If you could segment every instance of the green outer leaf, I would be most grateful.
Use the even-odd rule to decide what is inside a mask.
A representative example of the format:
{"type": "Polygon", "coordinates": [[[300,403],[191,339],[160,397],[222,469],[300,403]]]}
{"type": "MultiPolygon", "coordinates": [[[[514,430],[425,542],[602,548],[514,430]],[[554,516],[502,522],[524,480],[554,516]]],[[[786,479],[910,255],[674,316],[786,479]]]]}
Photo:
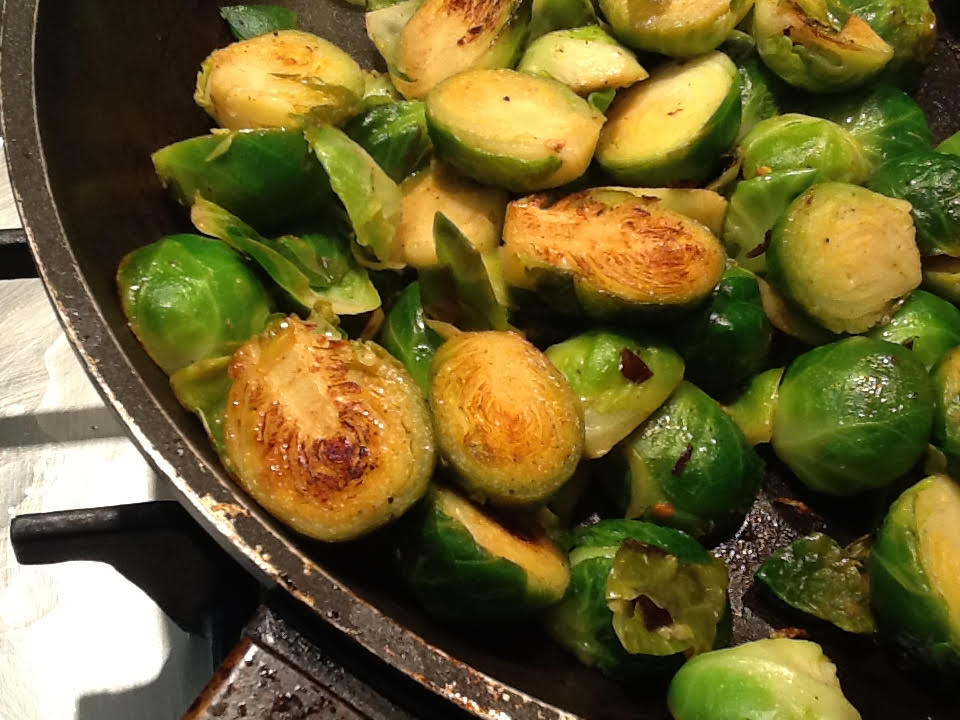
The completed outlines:
{"type": "Polygon", "coordinates": [[[732,267],[727,269],[705,305],[691,316],[680,322],[674,332],[677,348],[684,357],[687,378],[715,396],[731,390],[765,367],[772,339],[773,329],[764,311],[756,275],[739,267],[732,267]]]}
{"type": "Polygon", "coordinates": [[[616,92],[616,88],[606,88],[606,89],[590,93],[587,97],[588,103],[599,111],[605,113],[615,98],[616,92]]]}
{"type": "Polygon", "coordinates": [[[782,601],[796,609],[827,621],[846,631],[856,633],[871,633],[876,630],[870,607],[869,580],[865,566],[868,553],[862,545],[843,549],[831,538],[821,533],[815,533],[798,539],[778,550],[764,562],[757,574],[757,578],[782,601]]]}
{"type": "Polygon", "coordinates": [[[272,303],[259,278],[237,253],[216,240],[195,235],[182,234],[167,237],[133,251],[123,258],[117,271],[117,281],[123,309],[134,333],[152,359],[168,374],[199,360],[231,353],[249,338],[263,330],[272,310],[272,303]]]}
{"type": "Polygon", "coordinates": [[[388,314],[381,332],[381,342],[388,351],[401,361],[423,390],[427,392],[429,388],[429,370],[435,351],[445,340],[426,324],[421,298],[420,283],[414,282],[407,286],[401,294],[388,314]]]}
{"type": "Polygon", "coordinates": [[[528,43],[547,33],[555,30],[575,28],[597,24],[597,17],[592,2],[588,0],[533,0],[531,20],[529,26],[528,43]]]}
{"type": "Polygon", "coordinates": [[[226,407],[227,397],[233,381],[228,372],[232,357],[228,355],[199,361],[183,368],[172,375],[170,379],[172,389],[179,403],[185,408],[199,417],[214,447],[227,469],[232,471],[232,464],[226,451],[223,423],[226,407]]]}
{"type": "Polygon", "coordinates": [[[703,536],[730,528],[741,522],[760,488],[765,465],[731,417],[713,399],[685,380],[665,404],[621,445],[629,466],[630,497],[626,513],[628,517],[640,517],[703,536]]]}
{"type": "Polygon", "coordinates": [[[740,71],[742,112],[740,126],[737,137],[738,144],[759,122],[781,114],[776,92],[783,92],[781,80],[753,53],[750,57],[738,65],[740,71]]]}
{"type": "Polygon", "coordinates": [[[394,182],[398,182],[427,162],[433,150],[426,125],[425,105],[421,102],[397,102],[378,105],[350,121],[344,128],[347,134],[364,149],[394,182]]]}
{"type": "Polygon", "coordinates": [[[579,397],[584,414],[585,440],[585,455],[589,458],[601,457],[645,420],[669,397],[683,377],[684,366],[682,358],[671,348],[660,342],[640,336],[629,336],[610,330],[594,329],[548,348],[545,353],[550,360],[565,376],[579,397]],[[639,383],[631,381],[621,371],[624,351],[630,351],[639,357],[652,373],[651,377],[639,383]]]}
{"type": "Polygon", "coordinates": [[[886,324],[872,329],[867,335],[872,338],[909,346],[929,371],[947,351],[960,345],[960,311],[955,306],[931,293],[921,290],[915,290],[886,324]]]}
{"type": "Polygon", "coordinates": [[[287,231],[298,222],[313,220],[322,215],[333,201],[326,172],[313,155],[301,132],[272,129],[211,134],[181,141],[158,150],[151,157],[162,184],[171,190],[183,205],[190,207],[197,193],[241,218],[264,233],[287,231]]]}
{"type": "Polygon", "coordinates": [[[958,132],[952,135],[939,144],[936,148],[936,151],[942,153],[951,155],[960,156],[960,130],[958,132]]]}
{"type": "Polygon", "coordinates": [[[894,638],[909,653],[952,677],[960,669],[960,628],[951,628],[948,610],[942,597],[932,588],[921,558],[915,504],[917,496],[938,480],[930,476],[908,489],[893,503],[880,529],[872,551],[870,574],[873,609],[879,629],[894,638]]]}
{"type": "Polygon", "coordinates": [[[272,5],[261,4],[257,5],[238,5],[221,7],[220,14],[227,22],[234,37],[238,40],[244,40],[276,31],[293,29],[297,28],[297,14],[289,9],[272,5]]]}
{"type": "Polygon", "coordinates": [[[332,236],[317,233],[300,236],[285,235],[266,242],[298,267],[309,279],[311,286],[315,288],[329,287],[341,281],[353,264],[348,242],[332,236]]]}
{"type": "Polygon", "coordinates": [[[835,495],[849,495],[887,485],[908,471],[925,452],[933,421],[933,395],[925,368],[915,355],[902,346],[862,337],[853,337],[813,349],[798,357],[788,369],[781,384],[772,440],[774,451],[805,484],[813,490],[835,495]]]}
{"type": "Polygon", "coordinates": [[[774,418],[779,397],[779,387],[785,368],[781,367],[767,370],[753,377],[743,391],[732,404],[723,408],[732,417],[745,436],[748,442],[753,445],[770,442],[772,434],[774,418]]]}
{"type": "Polygon", "coordinates": [[[945,454],[947,468],[954,477],[960,476],[960,348],[955,348],[946,353],[931,373],[934,395],[935,410],[931,442],[945,454]]]}
{"type": "Polygon", "coordinates": [[[960,157],[929,151],[918,151],[896,157],[882,165],[871,178],[868,188],[885,195],[906,200],[912,204],[912,214],[916,228],[918,245],[923,254],[960,256],[960,204],[957,200],[957,189],[960,185],[960,157]]]}
{"type": "MultiPolygon", "coordinates": [[[[576,528],[571,534],[567,542],[567,549],[580,550],[596,548],[618,547],[625,540],[629,538],[645,544],[655,546],[677,556],[683,563],[692,563],[707,564],[713,562],[713,556],[695,539],[683,531],[638,520],[626,519],[605,519],[593,524],[576,528]]],[[[610,553],[611,561],[614,553],[610,553]]]]}
{"type": "Polygon", "coordinates": [[[346,209],[359,246],[372,252],[375,257],[373,267],[395,269],[403,267],[403,249],[396,240],[396,231],[401,212],[401,194],[396,184],[379,166],[363,148],[338,129],[329,125],[318,125],[307,129],[306,135],[312,149],[329,176],[331,186],[346,209]]]}

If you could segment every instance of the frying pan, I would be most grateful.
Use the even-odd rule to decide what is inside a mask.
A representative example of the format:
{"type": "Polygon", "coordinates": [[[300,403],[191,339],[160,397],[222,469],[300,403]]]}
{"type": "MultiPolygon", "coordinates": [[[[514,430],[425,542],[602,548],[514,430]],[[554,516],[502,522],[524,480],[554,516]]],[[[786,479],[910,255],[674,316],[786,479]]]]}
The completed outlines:
{"type": "MultiPolygon", "coordinates": [[[[186,213],[168,200],[155,177],[148,155],[170,142],[207,132],[210,120],[191,101],[196,70],[210,50],[231,41],[214,3],[201,0],[91,0],[75,1],[5,0],[3,10],[0,76],[3,130],[15,194],[38,269],[69,338],[108,404],[114,408],[143,452],[170,481],[187,510],[227,550],[263,583],[279,586],[341,632],[431,690],[480,717],[553,720],[582,718],[652,720],[666,718],[662,684],[618,685],[573,660],[528,626],[482,631],[436,623],[412,603],[389,569],[389,537],[382,534],[350,546],[323,546],[296,536],[259,509],[223,472],[198,422],[177,405],[164,374],[150,361],[127,328],[114,285],[114,271],[125,252],[172,232],[188,230],[186,213]]],[[[903,671],[893,653],[864,638],[842,637],[821,629],[815,636],[838,664],[846,693],[868,720],[945,720],[958,717],[957,707],[926,686],[920,674],[903,671]]],[[[770,501],[791,491],[773,477],[741,531],[720,549],[731,568],[737,640],[761,637],[792,622],[766,606],[748,588],[757,565],[771,550],[803,530],[786,505],[770,501]]],[[[960,11],[947,1],[941,7],[941,41],[918,94],[939,139],[960,127],[960,65],[953,35],[960,35],[960,11]]],[[[364,34],[362,11],[330,0],[284,2],[299,13],[303,27],[337,42],[368,67],[378,62],[364,34]]],[[[859,530],[850,520],[829,528],[841,534],[859,530]]]]}

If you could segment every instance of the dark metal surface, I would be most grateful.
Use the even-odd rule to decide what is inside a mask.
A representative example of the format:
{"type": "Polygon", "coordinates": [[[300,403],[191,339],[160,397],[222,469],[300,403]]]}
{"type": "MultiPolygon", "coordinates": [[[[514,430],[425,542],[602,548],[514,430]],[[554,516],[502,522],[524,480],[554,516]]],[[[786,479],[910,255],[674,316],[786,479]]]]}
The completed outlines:
{"type": "MultiPolygon", "coordinates": [[[[247,499],[222,471],[198,423],[177,405],[162,373],[152,364],[125,326],[114,286],[114,270],[125,252],[187,225],[185,213],[168,202],[152,171],[148,154],[171,141],[206,132],[209,120],[192,102],[191,91],[197,67],[209,50],[230,40],[213,3],[196,0],[92,0],[70,3],[7,0],[4,4],[0,73],[4,133],[15,193],[40,270],[67,333],[103,393],[145,453],[178,489],[188,510],[242,565],[263,581],[275,583],[332,626],[424,686],[481,717],[519,719],[576,717],[644,720],[665,718],[662,686],[624,687],[582,667],[528,626],[495,630],[445,626],[430,619],[412,603],[391,572],[389,531],[351,546],[320,546],[292,536],[247,499]]],[[[813,632],[838,663],[846,692],[869,720],[955,719],[956,710],[898,671],[889,654],[877,650],[868,640],[843,638],[819,628],[813,632]]],[[[748,525],[723,550],[733,569],[738,636],[755,637],[788,623],[749,596],[749,579],[762,554],[783,541],[797,523],[789,509],[776,505],[777,489],[756,507],[748,525]]],[[[935,67],[919,92],[939,137],[955,129],[960,119],[960,73],[954,45],[946,40],[938,47],[935,67]]],[[[366,62],[372,58],[358,9],[318,0],[286,3],[299,11],[305,27],[338,42],[366,62]]]]}

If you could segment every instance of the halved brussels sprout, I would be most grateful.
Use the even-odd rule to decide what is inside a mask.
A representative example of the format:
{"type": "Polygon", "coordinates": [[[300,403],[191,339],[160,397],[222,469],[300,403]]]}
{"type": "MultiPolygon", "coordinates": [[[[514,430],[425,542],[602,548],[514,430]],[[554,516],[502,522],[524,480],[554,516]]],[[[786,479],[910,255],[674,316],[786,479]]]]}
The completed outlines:
{"type": "Polygon", "coordinates": [[[429,369],[436,351],[443,343],[443,339],[426,324],[422,303],[419,283],[413,282],[400,295],[385,319],[380,338],[383,345],[392,355],[401,361],[426,394],[429,388],[429,369]]]}
{"type": "Polygon", "coordinates": [[[768,280],[822,326],[833,332],[861,333],[887,320],[901,303],[901,299],[921,283],[921,265],[909,203],[887,197],[853,185],[832,182],[814,185],[795,200],[775,227],[767,250],[768,280]]]}
{"type": "Polygon", "coordinates": [[[355,538],[398,518],[426,492],[435,462],[434,441],[429,412],[419,387],[400,362],[374,343],[331,338],[317,331],[315,327],[292,316],[273,325],[235,352],[229,372],[234,381],[229,393],[224,428],[226,450],[240,484],[265,509],[298,532],[321,541],[341,541],[355,538]]]}
{"type": "Polygon", "coordinates": [[[645,199],[657,201],[658,206],[664,209],[693,219],[703,224],[715,235],[719,236],[722,230],[729,203],[720,193],[711,190],[696,188],[655,188],[610,186],[603,188],[596,188],[595,192],[609,190],[626,192],[645,199]]]}
{"type": "Polygon", "coordinates": [[[933,421],[933,395],[925,368],[915,355],[902,346],[863,337],[853,337],[816,348],[798,357],[788,369],[781,384],[773,431],[772,442],[776,454],[811,489],[833,495],[851,495],[868,489],[886,486],[908,471],[926,450],[933,421]]]}
{"type": "Polygon", "coordinates": [[[903,345],[914,352],[928,370],[936,364],[947,351],[960,345],[960,310],[950,303],[928,292],[918,290],[913,292],[887,323],[870,330],[869,337],[903,345]]]}
{"type": "Polygon", "coordinates": [[[728,254],[742,267],[755,273],[765,273],[767,266],[767,252],[773,228],[797,197],[817,181],[818,169],[808,168],[759,175],[737,183],[731,196],[723,228],[722,238],[728,254]]]}
{"type": "Polygon", "coordinates": [[[960,258],[954,258],[946,256],[936,256],[923,259],[922,267],[923,287],[932,293],[955,304],[960,302],[960,258]]]}
{"type": "Polygon", "coordinates": [[[523,617],[560,601],[570,582],[570,569],[566,555],[529,516],[486,513],[449,488],[434,487],[406,526],[407,536],[399,545],[400,570],[419,600],[432,614],[446,618],[472,621],[488,619],[510,619],[523,617]]]}
{"type": "Polygon", "coordinates": [[[693,385],[684,381],[665,404],[623,442],[622,447],[628,466],[623,482],[627,501],[626,517],[643,519],[678,528],[701,537],[733,528],[742,521],[761,486],[764,464],[732,418],[715,401],[693,385]]]}
{"type": "Polygon", "coordinates": [[[171,190],[181,204],[190,207],[198,194],[238,216],[264,233],[287,231],[299,222],[314,219],[322,215],[332,199],[329,181],[323,167],[316,159],[302,133],[282,130],[259,130],[204,135],[175,143],[154,152],[152,161],[162,184],[171,190]]]}
{"type": "Polygon", "coordinates": [[[946,469],[954,476],[960,475],[960,348],[955,348],[947,352],[932,372],[931,377],[933,385],[935,408],[932,437],[932,442],[943,454],[946,461],[946,469]]]}
{"type": "Polygon", "coordinates": [[[463,72],[438,85],[427,98],[427,116],[431,135],[438,155],[466,175],[484,183],[498,185],[518,192],[555,187],[570,182],[584,173],[590,163],[604,119],[603,115],[564,85],[554,80],[503,69],[463,72]]]}
{"type": "Polygon", "coordinates": [[[768,370],[754,376],[734,402],[724,407],[725,411],[733,418],[750,444],[754,445],[771,442],[774,418],[779,397],[779,387],[785,368],[780,367],[768,370]]]}
{"type": "Polygon", "coordinates": [[[816,170],[815,182],[833,181],[859,184],[866,181],[871,171],[870,163],[860,143],[848,132],[838,125],[828,120],[795,113],[770,118],[757,124],[743,140],[740,149],[743,177],[747,179],[788,171],[816,170]]]}
{"type": "Polygon", "coordinates": [[[860,16],[887,42],[894,47],[894,55],[886,69],[899,79],[911,84],[917,79],[910,75],[917,75],[929,59],[935,47],[937,34],[937,19],[927,0],[837,0],[839,5],[860,16]]]}
{"type": "Polygon", "coordinates": [[[835,540],[821,533],[815,533],[798,539],[778,550],[764,562],[756,576],[778,599],[798,610],[827,621],[848,632],[869,634],[876,630],[870,607],[869,579],[866,566],[870,553],[870,545],[861,539],[842,549],[835,540]]]}
{"type": "Polygon", "coordinates": [[[618,442],[628,435],[666,400],[681,381],[684,369],[683,360],[676,352],[664,344],[645,338],[628,336],[613,331],[594,329],[546,349],[546,356],[565,376],[579,397],[584,417],[585,438],[584,451],[587,458],[602,457],[618,442]]]}
{"type": "Polygon", "coordinates": [[[306,121],[340,123],[361,111],[364,92],[364,78],[359,66],[350,55],[333,44],[312,34],[295,30],[282,30],[235,43],[213,52],[204,62],[199,74],[194,99],[223,127],[235,130],[253,128],[302,128],[306,121]]]}
{"type": "Polygon", "coordinates": [[[858,15],[839,11],[837,5],[826,0],[755,0],[753,32],[759,54],[767,65],[791,85],[814,92],[839,92],[859,86],[879,73],[894,56],[894,48],[888,44],[858,15]]]}
{"type": "Polygon", "coordinates": [[[598,163],[620,182],[633,185],[663,185],[704,180],[716,171],[721,155],[731,147],[737,134],[741,116],[739,70],[724,53],[714,52],[689,60],[669,63],[658,68],[648,80],[618,94],[607,114],[608,121],[601,132],[596,155],[598,163]]]}
{"type": "Polygon", "coordinates": [[[458,480],[471,496],[502,505],[532,504],[546,499],[571,477],[583,452],[583,423],[577,398],[566,379],[539,350],[514,332],[479,332],[465,333],[450,339],[435,354],[430,373],[430,406],[434,414],[439,449],[456,474],[458,480]]]}
{"type": "Polygon", "coordinates": [[[406,179],[400,186],[402,197],[402,213],[397,233],[408,265],[420,269],[435,267],[438,262],[434,231],[434,220],[437,213],[441,213],[454,223],[478,252],[487,252],[499,246],[506,207],[509,197],[507,192],[496,187],[479,185],[454,173],[443,163],[435,162],[429,167],[406,179]]]}
{"type": "Polygon", "coordinates": [[[563,83],[582,96],[606,89],[628,87],[648,77],[648,73],[637,61],[633,53],[620,45],[597,24],[568,30],[556,30],[540,37],[527,47],[517,69],[536,76],[549,77],[563,83]]]}
{"type": "Polygon", "coordinates": [[[626,44],[637,49],[677,57],[688,57],[708,52],[718,47],[752,7],[753,0],[600,0],[599,5],[616,36],[626,44]]]}
{"type": "Polygon", "coordinates": [[[564,599],[545,614],[545,625],[552,638],[575,655],[582,663],[623,679],[674,671],[688,655],[706,651],[723,643],[723,623],[728,613],[726,592],[728,581],[726,567],[693,539],[679,531],[638,521],[604,520],[592,526],[575,530],[572,537],[571,582],[564,599]]]}
{"type": "Polygon", "coordinates": [[[171,387],[178,401],[183,407],[197,415],[201,421],[210,440],[225,466],[232,471],[232,466],[226,453],[226,449],[223,422],[226,410],[227,397],[233,381],[228,372],[233,356],[228,355],[197,361],[173,373],[170,378],[171,387]]]}
{"type": "Polygon", "coordinates": [[[869,159],[872,172],[887,160],[918,150],[929,150],[932,145],[932,135],[923,110],[911,97],[901,90],[886,84],[880,83],[854,94],[823,97],[813,102],[812,112],[837,123],[857,139],[869,159]]]}
{"type": "Polygon", "coordinates": [[[514,64],[522,49],[530,16],[530,5],[522,0],[423,0],[403,28],[398,37],[391,71],[396,87],[407,99],[420,99],[440,83],[450,77],[468,70],[509,67],[514,64]]]}
{"type": "Polygon", "coordinates": [[[347,134],[367,152],[394,182],[399,182],[427,162],[432,150],[426,123],[425,106],[420,102],[389,102],[377,105],[349,122],[344,128],[347,134]]]}
{"type": "Polygon", "coordinates": [[[870,180],[869,187],[873,190],[887,196],[904,200],[910,203],[917,234],[917,242],[923,254],[960,256],[960,204],[957,200],[957,189],[960,185],[960,157],[929,151],[920,151],[898,156],[887,162],[879,168],[870,180]]]}
{"type": "Polygon", "coordinates": [[[675,328],[676,346],[685,359],[687,378],[715,396],[728,392],[765,367],[772,339],[773,329],[764,311],[756,276],[751,272],[735,266],[726,270],[705,305],[675,328]]]}
{"type": "Polygon", "coordinates": [[[364,264],[379,269],[383,268],[396,269],[403,267],[403,251],[395,236],[402,209],[402,198],[398,187],[365,150],[341,131],[329,125],[311,126],[305,133],[311,148],[329,176],[331,186],[344,206],[355,234],[355,240],[361,251],[356,255],[364,264]]]}
{"type": "Polygon", "coordinates": [[[871,588],[874,614],[881,631],[895,638],[906,651],[929,666],[955,677],[960,665],[960,572],[958,548],[960,544],[960,488],[954,479],[943,474],[926,478],[903,493],[890,509],[874,543],[871,561],[871,588]]]}
{"type": "Polygon", "coordinates": [[[182,234],[167,237],[131,252],[120,263],[117,278],[123,309],[131,329],[152,359],[168,374],[200,360],[229,354],[264,328],[272,310],[271,300],[257,276],[236,252],[219,241],[195,235],[182,234]]]}
{"type": "Polygon", "coordinates": [[[375,0],[376,6],[371,5],[365,16],[365,24],[368,37],[384,59],[392,82],[397,76],[397,54],[400,37],[403,30],[416,11],[422,4],[424,0],[403,0],[399,2],[385,2],[381,4],[375,0]]]}
{"type": "Polygon", "coordinates": [[[600,188],[577,193],[550,205],[544,196],[529,196],[509,204],[504,228],[503,267],[505,280],[513,287],[534,290],[561,312],[587,315],[598,319],[655,311],[688,309],[708,297],[725,269],[724,249],[707,228],[694,220],[662,208],[658,199],[639,197],[627,192],[600,188]]]}
{"type": "Polygon", "coordinates": [[[556,30],[577,28],[597,24],[597,16],[591,0],[533,0],[532,5],[531,17],[527,41],[532,42],[544,34],[556,30]]]}
{"type": "Polygon", "coordinates": [[[816,643],[803,640],[779,638],[754,641],[732,648],[710,652],[692,659],[684,665],[672,680],[668,694],[668,704],[674,720],[741,720],[748,718],[842,720],[861,720],[861,716],[844,696],[833,664],[816,643]]]}

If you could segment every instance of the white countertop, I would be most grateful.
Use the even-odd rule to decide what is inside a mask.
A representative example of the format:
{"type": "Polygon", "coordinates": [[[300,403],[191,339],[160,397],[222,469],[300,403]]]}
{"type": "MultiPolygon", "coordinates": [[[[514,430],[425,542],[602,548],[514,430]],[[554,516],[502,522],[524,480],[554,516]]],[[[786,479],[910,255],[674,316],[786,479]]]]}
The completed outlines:
{"type": "MultiPolygon", "coordinates": [[[[187,635],[162,614],[148,597],[108,565],[86,562],[30,567],[17,565],[9,538],[10,519],[18,514],[138,502],[166,496],[164,480],[155,475],[96,392],[65,338],[39,279],[0,281],[0,650],[0,720],[171,720],[180,716],[211,675],[208,645],[203,639],[187,635]]],[[[0,149],[0,229],[20,226],[0,149]]]]}

